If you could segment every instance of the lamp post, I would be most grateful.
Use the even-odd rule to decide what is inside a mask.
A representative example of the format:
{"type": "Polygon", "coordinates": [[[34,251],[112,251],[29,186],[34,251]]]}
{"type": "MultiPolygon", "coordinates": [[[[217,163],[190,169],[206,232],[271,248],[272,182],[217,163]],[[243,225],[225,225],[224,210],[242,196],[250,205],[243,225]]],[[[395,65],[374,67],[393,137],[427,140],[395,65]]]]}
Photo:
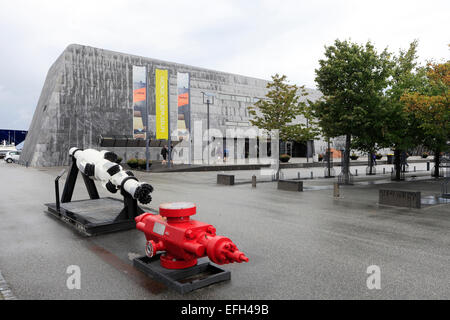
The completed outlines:
{"type": "Polygon", "coordinates": [[[203,104],[206,104],[207,106],[207,122],[208,142],[208,166],[210,163],[210,148],[209,144],[210,140],[210,132],[209,134],[210,126],[210,112],[209,107],[214,104],[214,95],[210,93],[208,93],[202,92],[203,96],[203,104]]]}
{"type": "Polygon", "coordinates": [[[145,135],[146,141],[146,153],[145,151],[146,157],[146,170],[148,173],[149,169],[149,165],[150,153],[149,149],[150,139],[150,134],[148,117],[149,113],[149,101],[148,97],[149,79],[148,68],[149,67],[145,66],[146,84],[145,98],[146,108],[146,116],[145,114],[147,124],[146,127],[146,137],[145,135]]]}

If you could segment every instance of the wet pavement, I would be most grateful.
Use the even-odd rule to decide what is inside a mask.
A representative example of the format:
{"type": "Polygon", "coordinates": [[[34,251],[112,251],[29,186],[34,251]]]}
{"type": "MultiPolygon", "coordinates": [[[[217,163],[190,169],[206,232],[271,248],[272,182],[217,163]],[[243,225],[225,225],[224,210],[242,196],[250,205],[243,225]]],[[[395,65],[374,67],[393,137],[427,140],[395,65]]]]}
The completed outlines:
{"type": "MultiPolygon", "coordinates": [[[[194,218],[215,225],[218,234],[229,236],[249,258],[250,263],[226,265],[224,269],[231,271],[232,281],[210,286],[185,295],[177,294],[142,274],[132,266],[132,259],[144,254],[145,236],[140,231],[132,230],[86,238],[65,224],[46,213],[44,203],[54,202],[54,179],[62,168],[28,168],[0,161],[0,270],[14,293],[20,299],[359,299],[417,299],[450,299],[450,203],[438,203],[419,209],[378,206],[378,189],[389,188],[421,191],[423,197],[437,197],[440,192],[440,182],[429,178],[429,171],[414,173],[413,181],[391,182],[388,174],[377,176],[357,176],[355,185],[340,187],[341,198],[334,198],[332,188],[335,179],[304,180],[305,192],[278,191],[274,182],[260,183],[253,189],[250,184],[223,186],[215,184],[217,172],[137,173],[138,178],[154,185],[152,209],[167,201],[190,201],[197,204],[198,212],[194,218]],[[377,265],[381,270],[381,290],[367,289],[367,267],[377,265]],[[79,266],[81,271],[81,289],[68,289],[66,283],[69,276],[66,269],[72,265],[79,266]]],[[[89,197],[80,178],[76,185],[73,201],[89,197]]],[[[247,180],[260,171],[236,171],[237,179],[247,180]]],[[[286,177],[296,178],[299,169],[286,169],[286,177]]],[[[109,192],[98,185],[100,196],[112,196],[109,192]]],[[[304,169],[300,175],[307,177],[311,169],[304,169]]]]}

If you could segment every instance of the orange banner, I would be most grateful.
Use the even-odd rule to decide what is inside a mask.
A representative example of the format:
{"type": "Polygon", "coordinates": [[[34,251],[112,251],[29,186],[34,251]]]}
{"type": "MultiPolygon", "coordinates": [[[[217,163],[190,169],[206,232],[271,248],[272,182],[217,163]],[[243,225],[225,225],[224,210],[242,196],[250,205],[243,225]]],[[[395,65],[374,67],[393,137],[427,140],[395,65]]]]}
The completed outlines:
{"type": "Polygon", "coordinates": [[[148,129],[148,110],[146,98],[147,78],[147,68],[144,66],[133,66],[133,75],[132,73],[133,88],[132,92],[133,98],[133,138],[146,138],[146,133],[148,129]]]}
{"type": "Polygon", "coordinates": [[[141,88],[133,91],[133,102],[145,101],[146,99],[146,88],[141,88]]]}
{"type": "Polygon", "coordinates": [[[178,96],[178,107],[182,107],[183,106],[188,105],[189,101],[189,94],[187,91],[186,93],[180,94],[178,96]]]}

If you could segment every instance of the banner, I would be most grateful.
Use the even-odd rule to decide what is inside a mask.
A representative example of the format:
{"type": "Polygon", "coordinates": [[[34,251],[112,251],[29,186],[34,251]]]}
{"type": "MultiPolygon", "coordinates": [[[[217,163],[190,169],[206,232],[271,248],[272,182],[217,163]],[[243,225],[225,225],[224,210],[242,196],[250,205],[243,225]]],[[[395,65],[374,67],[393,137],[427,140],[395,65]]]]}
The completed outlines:
{"type": "Polygon", "coordinates": [[[147,130],[148,122],[148,112],[146,95],[147,89],[146,77],[147,73],[146,67],[140,66],[133,66],[132,80],[133,82],[133,139],[140,138],[145,139],[147,130]]]}
{"type": "Polygon", "coordinates": [[[155,80],[156,120],[156,139],[168,140],[169,134],[169,121],[168,112],[169,114],[168,105],[168,70],[155,69],[155,80]]]}
{"type": "Polygon", "coordinates": [[[179,138],[186,138],[189,136],[190,128],[190,82],[189,73],[185,73],[177,72],[177,84],[178,118],[177,124],[178,134],[179,138]]]}

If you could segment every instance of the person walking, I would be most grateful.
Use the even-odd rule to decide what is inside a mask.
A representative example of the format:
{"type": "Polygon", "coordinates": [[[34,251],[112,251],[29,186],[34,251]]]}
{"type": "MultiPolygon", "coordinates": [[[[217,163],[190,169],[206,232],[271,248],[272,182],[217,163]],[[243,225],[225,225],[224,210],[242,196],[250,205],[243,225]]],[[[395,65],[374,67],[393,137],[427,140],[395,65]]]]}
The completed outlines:
{"type": "Polygon", "coordinates": [[[161,154],[163,158],[162,164],[165,165],[167,163],[167,159],[168,151],[167,145],[163,145],[165,146],[161,149],[161,154]]]}
{"type": "Polygon", "coordinates": [[[400,159],[401,164],[402,172],[406,172],[406,167],[409,167],[409,163],[408,165],[407,160],[408,154],[406,152],[402,152],[400,157],[401,161],[400,159]]]}

